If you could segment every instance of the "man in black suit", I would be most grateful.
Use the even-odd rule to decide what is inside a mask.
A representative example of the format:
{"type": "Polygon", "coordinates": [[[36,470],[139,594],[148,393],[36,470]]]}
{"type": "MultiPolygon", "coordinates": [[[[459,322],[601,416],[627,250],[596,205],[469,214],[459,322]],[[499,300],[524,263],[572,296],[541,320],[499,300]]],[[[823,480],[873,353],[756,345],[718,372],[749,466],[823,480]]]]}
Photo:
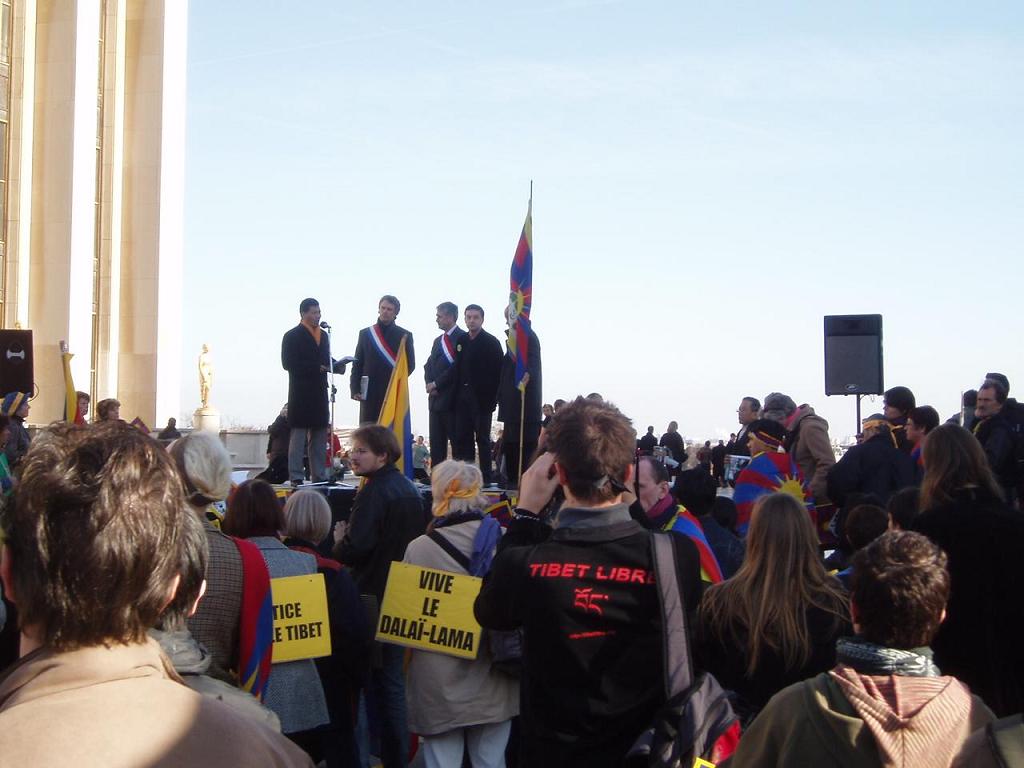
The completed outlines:
{"type": "Polygon", "coordinates": [[[326,450],[330,420],[328,404],[328,373],[331,363],[328,334],[320,328],[321,309],[316,299],[306,298],[299,304],[300,323],[283,335],[281,353],[282,365],[289,375],[288,404],[288,420],[291,428],[288,451],[288,475],[293,485],[301,484],[305,478],[303,459],[308,454],[311,479],[315,482],[326,481],[326,450]]]}
{"type": "Polygon", "coordinates": [[[402,337],[406,335],[406,347],[409,374],[415,369],[415,363],[412,334],[395,324],[395,320],[400,311],[400,301],[392,295],[384,295],[378,303],[378,320],[374,325],[360,330],[350,380],[351,398],[360,402],[360,424],[377,422],[391,376],[397,362],[396,358],[402,337]],[[361,380],[363,376],[368,376],[368,385],[365,397],[361,393],[361,380]]]}
{"type": "Polygon", "coordinates": [[[676,463],[671,472],[674,475],[682,471],[683,466],[688,456],[683,437],[678,430],[678,422],[674,420],[669,422],[666,432],[660,438],[659,445],[668,449],[674,462],[676,463]]]}
{"type": "Polygon", "coordinates": [[[455,400],[455,439],[453,445],[453,458],[472,463],[478,451],[480,469],[485,484],[492,483],[492,456],[490,434],[493,413],[497,403],[499,381],[502,369],[503,355],[501,344],[494,336],[483,330],[484,310],[479,305],[470,304],[465,309],[466,334],[460,342],[456,365],[457,373],[455,400]]]}
{"type": "Polygon", "coordinates": [[[645,454],[650,454],[658,444],[658,439],[654,433],[654,426],[648,426],[646,434],[637,441],[638,450],[645,454]]]}
{"type": "Polygon", "coordinates": [[[430,354],[424,366],[424,375],[428,401],[430,450],[431,466],[436,466],[447,459],[449,442],[454,442],[455,436],[454,397],[456,389],[455,374],[455,364],[458,346],[466,335],[465,331],[457,326],[458,307],[453,302],[443,302],[437,306],[436,323],[443,333],[434,340],[430,354]]]}
{"type": "Polygon", "coordinates": [[[760,417],[761,403],[756,397],[748,396],[742,399],[737,411],[738,418],[741,428],[736,437],[731,453],[733,455],[750,456],[748,442],[748,426],[760,417]]]}

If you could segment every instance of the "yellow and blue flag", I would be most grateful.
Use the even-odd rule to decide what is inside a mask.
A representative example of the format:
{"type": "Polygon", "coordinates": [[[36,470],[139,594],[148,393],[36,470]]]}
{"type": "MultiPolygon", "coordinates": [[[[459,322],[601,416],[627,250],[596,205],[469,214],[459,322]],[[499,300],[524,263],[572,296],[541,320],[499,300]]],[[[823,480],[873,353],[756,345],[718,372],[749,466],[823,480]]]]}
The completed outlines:
{"type": "Polygon", "coordinates": [[[74,384],[70,365],[73,354],[69,352],[67,342],[61,342],[61,353],[65,387],[65,397],[64,420],[70,423],[82,425],[86,423],[84,416],[79,409],[77,392],[74,384]]]}
{"type": "Polygon", "coordinates": [[[410,413],[408,381],[409,371],[406,347],[406,336],[403,335],[396,356],[396,360],[378,419],[378,424],[392,430],[402,449],[402,454],[396,465],[409,479],[413,478],[412,446],[412,435],[410,413]]]}

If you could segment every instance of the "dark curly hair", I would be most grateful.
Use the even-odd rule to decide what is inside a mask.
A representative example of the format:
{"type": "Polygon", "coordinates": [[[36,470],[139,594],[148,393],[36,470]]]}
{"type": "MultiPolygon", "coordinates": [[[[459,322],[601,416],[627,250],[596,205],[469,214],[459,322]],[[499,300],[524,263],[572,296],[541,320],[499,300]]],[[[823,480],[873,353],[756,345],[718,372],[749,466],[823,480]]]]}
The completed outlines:
{"type": "Polygon", "coordinates": [[[852,592],[851,596],[861,635],[870,642],[890,648],[910,649],[929,645],[939,628],[950,592],[950,581],[945,553],[926,537],[916,532],[900,531],[885,533],[853,556],[852,592]]]}

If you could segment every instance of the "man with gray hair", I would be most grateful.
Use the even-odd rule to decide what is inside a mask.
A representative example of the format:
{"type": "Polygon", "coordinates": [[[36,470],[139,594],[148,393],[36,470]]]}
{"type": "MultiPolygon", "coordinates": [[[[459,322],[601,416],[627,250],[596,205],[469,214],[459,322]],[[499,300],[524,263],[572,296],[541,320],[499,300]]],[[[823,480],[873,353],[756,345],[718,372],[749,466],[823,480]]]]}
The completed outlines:
{"type": "Polygon", "coordinates": [[[804,404],[798,407],[792,398],[782,393],[774,392],[765,397],[762,417],[781,423],[787,429],[786,451],[792,455],[800,468],[813,494],[820,521],[828,521],[828,509],[823,516],[821,507],[831,504],[827,490],[827,479],[829,471],[836,461],[828,431],[828,422],[816,414],[811,406],[804,404]]]}

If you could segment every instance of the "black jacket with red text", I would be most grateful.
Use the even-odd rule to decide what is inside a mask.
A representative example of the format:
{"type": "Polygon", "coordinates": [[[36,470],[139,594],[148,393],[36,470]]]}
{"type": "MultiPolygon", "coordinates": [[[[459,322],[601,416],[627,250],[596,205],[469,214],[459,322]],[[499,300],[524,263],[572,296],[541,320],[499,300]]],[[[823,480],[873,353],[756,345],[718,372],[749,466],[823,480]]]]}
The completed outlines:
{"type": "MultiPolygon", "coordinates": [[[[524,667],[521,682],[522,766],[618,766],[637,735],[649,725],[657,708],[664,703],[663,644],[658,593],[654,581],[650,533],[630,518],[625,504],[600,510],[561,510],[559,520],[574,514],[588,517],[586,526],[549,528],[541,523],[522,520],[513,521],[473,608],[480,625],[495,629],[524,628],[524,667]],[[545,538],[544,542],[523,546],[524,540],[545,538]]],[[[687,537],[672,536],[677,556],[678,578],[689,621],[694,620],[701,590],[698,550],[687,537]]]]}

